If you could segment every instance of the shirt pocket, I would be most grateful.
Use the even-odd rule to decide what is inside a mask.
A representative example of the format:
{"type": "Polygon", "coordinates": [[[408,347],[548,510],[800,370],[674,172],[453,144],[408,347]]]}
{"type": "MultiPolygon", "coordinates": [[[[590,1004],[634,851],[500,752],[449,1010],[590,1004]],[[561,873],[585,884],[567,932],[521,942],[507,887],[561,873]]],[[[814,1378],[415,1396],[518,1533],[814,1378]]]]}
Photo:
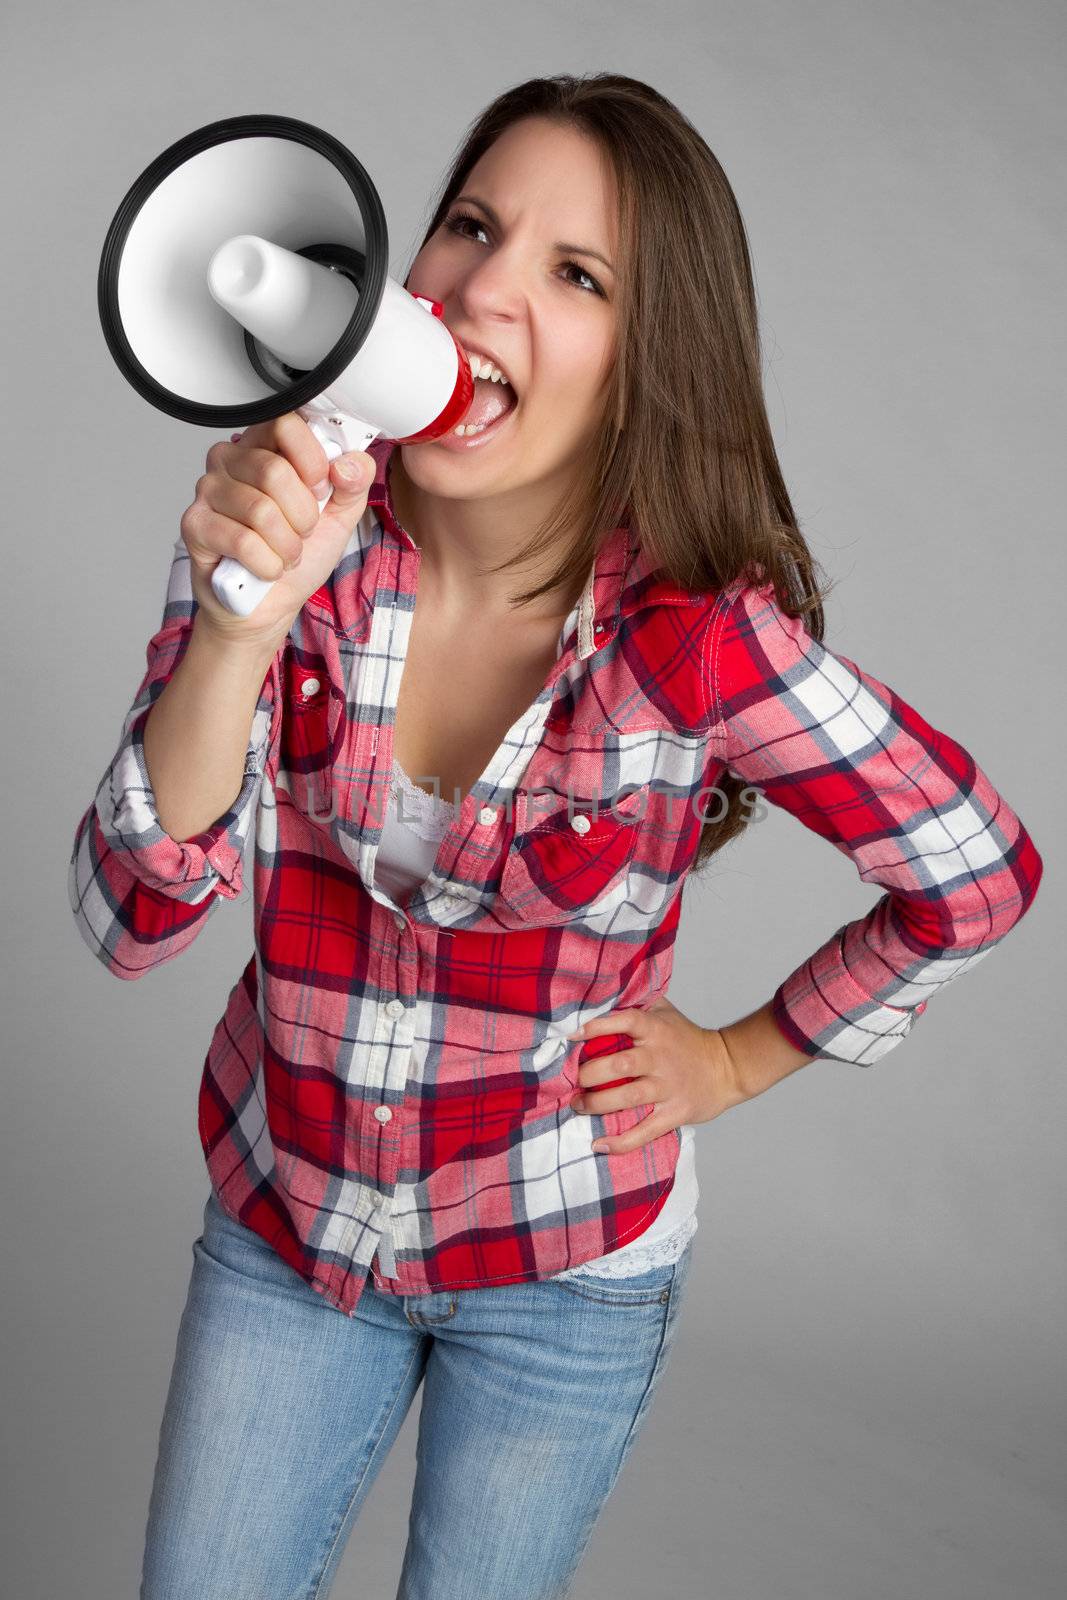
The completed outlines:
{"type": "Polygon", "coordinates": [[[639,785],[613,799],[584,800],[574,795],[543,794],[519,789],[515,797],[515,832],[503,864],[498,893],[499,920],[514,927],[551,926],[606,912],[625,897],[627,872],[638,844],[648,805],[649,785],[639,785]]]}
{"type": "Polygon", "coordinates": [[[334,790],[334,771],[342,725],[343,697],[331,680],[324,660],[310,660],[305,653],[301,662],[289,653],[285,659],[282,677],[284,702],[280,746],[280,784],[300,811],[325,822],[331,814],[334,790]]]}

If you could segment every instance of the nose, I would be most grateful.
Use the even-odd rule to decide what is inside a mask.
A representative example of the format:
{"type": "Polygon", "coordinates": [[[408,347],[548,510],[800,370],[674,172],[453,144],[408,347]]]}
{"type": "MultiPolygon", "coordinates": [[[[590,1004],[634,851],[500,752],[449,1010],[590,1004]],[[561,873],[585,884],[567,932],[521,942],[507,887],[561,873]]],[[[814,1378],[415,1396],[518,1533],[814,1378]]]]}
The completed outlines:
{"type": "Polygon", "coordinates": [[[515,258],[504,248],[498,248],[471,262],[462,273],[456,285],[456,294],[465,313],[473,320],[479,317],[512,320],[518,315],[525,295],[521,271],[515,258]]]}

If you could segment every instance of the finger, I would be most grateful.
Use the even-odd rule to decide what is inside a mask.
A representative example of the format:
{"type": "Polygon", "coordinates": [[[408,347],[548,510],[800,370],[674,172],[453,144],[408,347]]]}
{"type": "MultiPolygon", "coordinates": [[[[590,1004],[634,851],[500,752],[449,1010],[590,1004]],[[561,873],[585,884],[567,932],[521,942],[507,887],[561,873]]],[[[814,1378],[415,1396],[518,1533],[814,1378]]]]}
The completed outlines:
{"type": "Polygon", "coordinates": [[[181,534],[192,565],[200,571],[211,573],[220,560],[226,557],[238,559],[259,577],[272,581],[282,574],[281,558],[257,535],[252,535],[247,525],[218,511],[205,502],[196,501],[186,510],[181,520],[181,534]],[[238,556],[238,547],[244,553],[238,556]]]}
{"type": "Polygon", "coordinates": [[[582,1039],[595,1037],[599,1034],[621,1032],[633,1032],[631,1024],[643,1020],[644,1013],[637,1008],[624,1008],[589,1020],[573,1034],[565,1036],[569,1039],[582,1039]]]}
{"type": "MultiPolygon", "coordinates": [[[[253,446],[226,446],[225,471],[228,477],[257,489],[275,504],[285,521],[298,538],[306,538],[318,523],[320,513],[316,494],[299,479],[291,463],[275,451],[253,446]]],[[[329,486],[323,486],[319,498],[324,498],[329,486]]]]}
{"type": "Polygon", "coordinates": [[[322,499],[328,491],[329,479],[329,461],[325,450],[304,418],[298,412],[287,412],[272,421],[272,442],[275,450],[289,461],[299,478],[315,495],[316,499],[322,499]]]}
{"type": "Polygon", "coordinates": [[[214,537],[211,544],[196,540],[186,540],[191,560],[204,571],[213,571],[219,560],[225,557],[232,557],[254,575],[267,581],[275,581],[297,563],[285,564],[280,556],[245,525],[216,513],[214,517],[214,537]]]}
{"type": "Polygon", "coordinates": [[[626,1083],[621,1083],[580,1091],[570,1101],[571,1109],[580,1114],[602,1115],[608,1112],[628,1109],[636,1105],[648,1105],[653,1103],[653,1095],[647,1089],[634,1091],[632,1084],[638,1080],[631,1080],[626,1083]]]}
{"type": "Polygon", "coordinates": [[[622,1134],[608,1137],[602,1136],[593,1141],[591,1148],[595,1153],[616,1154],[626,1153],[650,1143],[678,1127],[665,1115],[659,1114],[659,1107],[655,1108],[633,1128],[622,1134]]]}
{"type": "Polygon", "coordinates": [[[332,494],[328,509],[344,512],[348,512],[357,507],[361,499],[365,501],[367,493],[377,470],[377,463],[366,451],[347,452],[330,463],[330,487],[332,494]]]}
{"type": "Polygon", "coordinates": [[[259,577],[276,578],[287,564],[295,563],[303,552],[303,543],[274,500],[243,480],[221,475],[213,487],[209,508],[219,517],[230,520],[242,526],[237,538],[242,549],[232,548],[224,553],[233,555],[259,577]],[[263,569],[281,563],[272,572],[263,569]]]}
{"type": "Polygon", "coordinates": [[[654,1079],[650,1074],[636,1071],[631,1075],[617,1076],[599,1083],[580,1078],[572,1105],[577,1101],[593,1115],[609,1110],[626,1109],[636,1105],[650,1105],[663,1096],[666,1087],[659,1078],[654,1079]]]}
{"type": "Polygon", "coordinates": [[[606,1087],[616,1083],[637,1078],[643,1074],[639,1056],[635,1054],[637,1047],[601,1055],[583,1062],[579,1067],[576,1076],[578,1084],[583,1088],[606,1087]]]}

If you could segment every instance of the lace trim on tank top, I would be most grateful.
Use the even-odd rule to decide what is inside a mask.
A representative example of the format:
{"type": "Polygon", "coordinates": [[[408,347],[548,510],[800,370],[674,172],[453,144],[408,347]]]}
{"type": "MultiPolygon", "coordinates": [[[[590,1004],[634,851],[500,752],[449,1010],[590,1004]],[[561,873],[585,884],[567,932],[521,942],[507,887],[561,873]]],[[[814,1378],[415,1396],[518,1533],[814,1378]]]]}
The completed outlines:
{"type": "Polygon", "coordinates": [[[398,761],[394,757],[390,787],[393,797],[403,802],[400,821],[421,839],[432,841],[441,838],[447,831],[455,815],[454,805],[428,792],[411,780],[398,761]]]}
{"type": "Polygon", "coordinates": [[[586,1275],[600,1277],[627,1277],[637,1275],[659,1265],[675,1262],[680,1258],[698,1225],[696,1213],[689,1215],[672,1233],[640,1247],[640,1236],[632,1242],[632,1249],[627,1251],[625,1259],[613,1261],[615,1251],[575,1267],[553,1274],[553,1278],[568,1278],[586,1275]]]}

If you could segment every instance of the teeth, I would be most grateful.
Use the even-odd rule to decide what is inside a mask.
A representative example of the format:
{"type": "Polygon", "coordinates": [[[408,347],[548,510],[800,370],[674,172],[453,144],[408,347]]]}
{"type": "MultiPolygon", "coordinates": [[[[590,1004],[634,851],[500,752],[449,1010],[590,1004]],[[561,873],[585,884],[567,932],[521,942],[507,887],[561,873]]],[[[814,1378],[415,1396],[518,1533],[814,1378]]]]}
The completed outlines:
{"type": "Polygon", "coordinates": [[[507,385],[509,381],[503,372],[486,358],[467,352],[471,371],[473,377],[486,379],[507,385]]]}

